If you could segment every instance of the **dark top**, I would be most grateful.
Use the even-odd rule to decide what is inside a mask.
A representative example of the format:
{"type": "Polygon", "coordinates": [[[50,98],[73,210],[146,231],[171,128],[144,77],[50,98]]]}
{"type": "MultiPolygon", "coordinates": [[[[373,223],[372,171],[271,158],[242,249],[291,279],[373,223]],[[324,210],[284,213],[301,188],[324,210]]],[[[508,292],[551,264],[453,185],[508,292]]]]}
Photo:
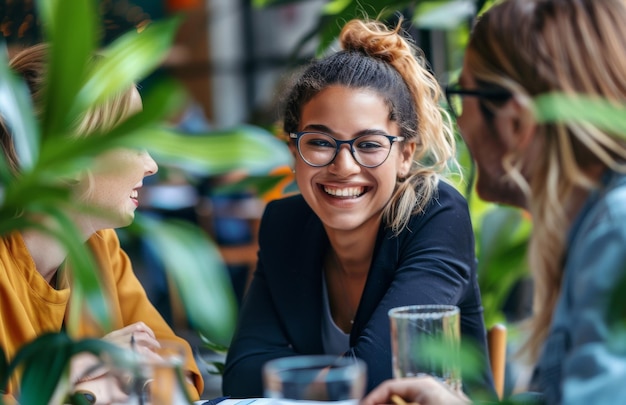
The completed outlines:
{"type": "MultiPolygon", "coordinates": [[[[392,360],[388,311],[394,307],[418,304],[452,304],[460,307],[462,341],[474,340],[483,354],[484,384],[493,390],[486,352],[486,335],[476,274],[473,231],[466,201],[452,186],[440,181],[437,195],[422,214],[412,216],[408,227],[397,238],[381,225],[376,242],[372,263],[350,336],[350,350],[347,354],[365,360],[368,370],[368,392],[383,381],[392,377],[392,360]]],[[[263,397],[262,367],[268,360],[287,356],[323,353],[321,326],[323,314],[322,271],[324,253],[330,245],[322,223],[300,194],[269,203],[262,218],[259,237],[259,259],[254,278],[242,305],[237,329],[228,352],[223,379],[223,394],[235,397],[263,397]]]]}

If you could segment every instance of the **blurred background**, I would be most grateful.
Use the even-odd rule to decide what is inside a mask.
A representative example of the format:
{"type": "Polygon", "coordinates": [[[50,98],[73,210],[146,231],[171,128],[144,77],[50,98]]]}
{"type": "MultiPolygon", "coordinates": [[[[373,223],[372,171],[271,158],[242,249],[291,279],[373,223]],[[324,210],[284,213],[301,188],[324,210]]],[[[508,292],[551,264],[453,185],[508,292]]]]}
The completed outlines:
{"type": "MultiPolygon", "coordinates": [[[[183,20],[171,51],[159,70],[138,85],[142,93],[163,75],[174,77],[183,84],[188,94],[186,102],[167,124],[190,136],[239,127],[252,133],[270,133],[280,137],[277,123],[278,107],[289,73],[314,56],[336,49],[335,38],[344,22],[355,17],[374,16],[394,24],[402,16],[406,30],[423,50],[435,74],[443,84],[453,80],[461,65],[464,48],[473,19],[493,2],[484,0],[401,1],[397,0],[291,0],[98,0],[104,23],[102,42],[106,45],[128,30],[140,31],[152,21],[179,15],[183,20]]],[[[268,201],[298,191],[292,181],[290,167],[278,162],[270,173],[253,173],[237,170],[217,176],[205,176],[184,168],[161,165],[158,174],[147,179],[140,199],[142,212],[155,217],[184,219],[198,225],[215,240],[228,271],[238,303],[243,297],[256,262],[256,235],[264,206],[268,201]]],[[[529,314],[532,293],[524,260],[527,239],[530,231],[530,218],[523,212],[482,202],[473,193],[471,157],[459,141],[459,157],[465,173],[457,185],[469,201],[476,234],[480,281],[487,327],[499,322],[513,326],[529,314]]],[[[223,358],[223,353],[207,348],[189,323],[179,298],[157,255],[140,239],[119,229],[121,239],[151,300],[176,331],[187,338],[197,350],[199,358],[207,362],[205,399],[220,395],[219,367],[210,364],[223,358]]],[[[40,23],[32,0],[0,0],[0,30],[12,53],[41,40],[40,23]]]]}

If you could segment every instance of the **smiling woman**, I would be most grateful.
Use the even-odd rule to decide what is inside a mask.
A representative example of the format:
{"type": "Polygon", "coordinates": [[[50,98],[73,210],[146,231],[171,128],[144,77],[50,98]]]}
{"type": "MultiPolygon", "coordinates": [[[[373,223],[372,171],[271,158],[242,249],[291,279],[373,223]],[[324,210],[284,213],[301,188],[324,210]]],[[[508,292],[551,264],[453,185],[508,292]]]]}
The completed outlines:
{"type": "Polygon", "coordinates": [[[323,354],[361,358],[368,366],[368,391],[393,375],[388,312],[393,307],[417,304],[446,304],[460,307],[463,341],[475,344],[482,356],[482,388],[493,391],[485,353],[485,336],[480,295],[476,279],[473,232],[466,202],[452,186],[442,180],[455,160],[455,144],[449,116],[439,105],[441,92],[421,53],[397,27],[392,29],[377,21],[352,20],[345,25],[339,38],[343,50],[306,66],[287,95],[284,108],[283,131],[289,135],[291,150],[295,158],[295,177],[301,194],[269,203],[261,221],[257,270],[241,309],[238,328],[228,353],[223,381],[224,394],[237,397],[262,396],[261,368],[267,360],[294,355],[323,354]]]}
{"type": "MultiPolygon", "coordinates": [[[[156,173],[157,165],[147,152],[118,148],[108,150],[94,157],[91,166],[72,178],[65,180],[71,198],[58,209],[75,225],[83,241],[95,257],[99,274],[103,282],[105,296],[111,307],[112,327],[108,329],[101,325],[83,308],[78,311],[80,318],[78,324],[68,328],[68,315],[72,306],[83,305],[80,298],[73,300],[75,291],[71,288],[72,264],[67,260],[69,248],[51,232],[62,226],[53,215],[46,213],[24,213],[25,218],[39,226],[9,233],[0,239],[0,292],[3,300],[0,309],[0,346],[10,361],[24,345],[42,335],[67,329],[74,338],[95,337],[130,350],[132,341],[136,350],[149,353],[159,347],[158,340],[176,340],[184,344],[187,352],[186,370],[190,396],[197,399],[203,388],[203,382],[188,345],[183,339],[177,337],[151,304],[135,275],[128,257],[122,249],[114,229],[131,223],[138,205],[137,192],[146,176],[156,173]]],[[[131,86],[124,91],[90,109],[77,124],[79,136],[85,137],[111,129],[141,110],[141,100],[135,87],[131,86]]],[[[44,115],[43,106],[47,58],[50,50],[47,45],[41,44],[23,50],[12,59],[10,67],[26,81],[39,119],[44,115]]],[[[69,383],[97,384],[104,373],[93,373],[96,357],[82,354],[72,360],[69,383]]],[[[22,166],[14,148],[14,135],[3,122],[0,131],[0,142],[4,156],[17,178],[22,174],[22,166]]],[[[18,375],[14,375],[8,386],[0,388],[6,393],[19,396],[18,375]]]]}

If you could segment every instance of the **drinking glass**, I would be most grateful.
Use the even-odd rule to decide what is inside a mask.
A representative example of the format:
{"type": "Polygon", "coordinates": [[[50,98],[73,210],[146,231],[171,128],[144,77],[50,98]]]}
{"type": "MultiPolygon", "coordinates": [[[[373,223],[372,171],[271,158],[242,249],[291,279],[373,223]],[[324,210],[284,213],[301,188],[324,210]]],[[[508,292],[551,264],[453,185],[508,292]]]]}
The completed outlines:
{"type": "Polygon", "coordinates": [[[110,369],[108,381],[111,397],[107,402],[108,404],[129,405],[176,405],[189,403],[185,390],[184,377],[185,353],[184,347],[180,342],[172,341],[159,341],[161,347],[150,352],[133,352],[123,359],[118,358],[106,360],[110,369]]]}
{"type": "Polygon", "coordinates": [[[453,389],[461,389],[461,383],[459,365],[460,335],[460,312],[458,306],[446,305],[414,305],[410,306],[397,307],[390,310],[388,314],[390,319],[393,373],[395,378],[429,375],[435,377],[445,383],[453,389]]]}
{"type": "Polygon", "coordinates": [[[265,397],[276,398],[282,404],[296,403],[300,404],[304,401],[334,401],[343,405],[357,404],[364,394],[366,385],[366,365],[362,360],[346,357],[339,357],[331,355],[305,355],[281,358],[272,360],[266,363],[263,368],[264,393],[265,397]]]}

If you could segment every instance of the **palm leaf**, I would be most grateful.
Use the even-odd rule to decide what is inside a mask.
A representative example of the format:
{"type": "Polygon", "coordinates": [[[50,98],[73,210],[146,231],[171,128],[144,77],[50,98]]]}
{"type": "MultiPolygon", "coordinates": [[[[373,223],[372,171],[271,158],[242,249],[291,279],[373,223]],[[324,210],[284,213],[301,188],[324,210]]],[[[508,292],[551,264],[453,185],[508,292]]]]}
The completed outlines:
{"type": "Polygon", "coordinates": [[[37,0],[37,7],[41,10],[42,24],[45,39],[50,45],[50,51],[47,71],[45,96],[46,100],[42,128],[44,135],[64,133],[70,125],[74,124],[73,117],[68,113],[81,87],[88,61],[91,57],[96,46],[96,2],[92,0],[75,1],[59,0],[37,0]]]}
{"type": "Polygon", "coordinates": [[[626,135],[626,105],[622,103],[617,103],[604,99],[591,96],[572,94],[551,93],[537,96],[533,101],[533,110],[536,118],[539,123],[552,123],[559,122],[563,123],[567,122],[574,123],[588,123],[607,131],[620,136],[626,135]]]}
{"type": "Polygon", "coordinates": [[[215,246],[197,226],[179,220],[159,221],[143,216],[138,216],[135,221],[135,225],[141,229],[143,237],[155,251],[166,252],[162,257],[168,276],[172,278],[179,292],[193,326],[201,333],[211,340],[224,345],[229,343],[233,332],[237,313],[235,296],[229,281],[225,266],[215,246]]]}
{"type": "Polygon", "coordinates": [[[87,79],[77,96],[72,111],[77,114],[83,111],[88,107],[98,104],[115,94],[127,88],[146,76],[162,63],[172,44],[173,38],[180,23],[180,19],[171,19],[152,23],[141,33],[132,31],[123,35],[102,51],[104,57],[96,61],[90,71],[87,79]]]}
{"type": "Polygon", "coordinates": [[[251,174],[258,173],[266,173],[272,169],[281,166],[291,164],[293,157],[284,143],[269,133],[259,129],[244,126],[225,131],[219,131],[191,136],[163,129],[153,129],[136,135],[135,140],[140,140],[140,144],[149,145],[148,149],[153,155],[157,161],[175,165],[189,170],[193,172],[209,175],[221,174],[236,169],[245,170],[251,174]]]}
{"type": "Polygon", "coordinates": [[[144,108],[140,112],[130,117],[115,128],[104,133],[97,133],[90,136],[77,138],[71,137],[56,138],[45,142],[38,168],[44,174],[53,177],[71,176],[89,166],[92,158],[111,148],[118,147],[133,147],[139,149],[145,149],[153,142],[150,134],[160,130],[151,128],[158,126],[166,116],[174,111],[182,98],[182,91],[181,86],[172,81],[164,81],[153,87],[152,91],[144,97],[144,108]],[[66,157],[73,156],[72,160],[66,157]]]}

